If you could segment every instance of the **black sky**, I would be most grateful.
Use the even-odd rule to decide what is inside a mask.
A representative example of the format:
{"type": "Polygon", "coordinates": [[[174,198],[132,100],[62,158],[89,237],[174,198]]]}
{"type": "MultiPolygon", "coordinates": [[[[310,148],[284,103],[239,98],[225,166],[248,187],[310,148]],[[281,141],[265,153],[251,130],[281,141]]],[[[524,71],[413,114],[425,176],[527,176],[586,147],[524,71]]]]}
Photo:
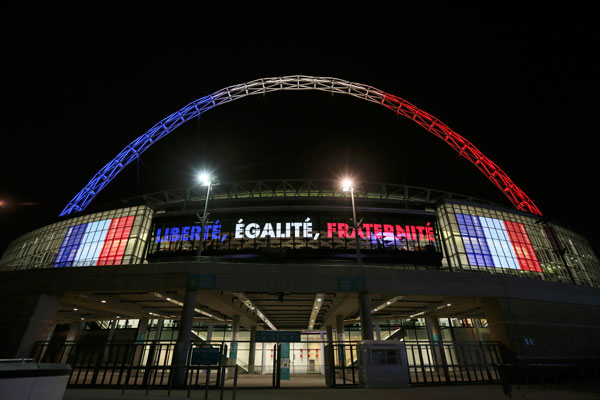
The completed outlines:
{"type": "MultiPolygon", "coordinates": [[[[587,236],[599,249],[595,215],[597,160],[598,60],[598,28],[591,9],[498,10],[484,11],[473,8],[420,9],[372,7],[365,9],[292,6],[288,9],[164,10],[160,13],[128,14],[79,10],[76,16],[54,12],[1,13],[2,83],[0,94],[3,110],[0,202],[0,250],[17,235],[50,222],[99,169],[129,143],[160,120],[192,101],[221,88],[259,78],[297,74],[335,77],[371,85],[405,99],[432,114],[472,142],[503,169],[530,196],[546,216],[587,236]]],[[[293,92],[251,97],[211,110],[199,120],[184,125],[143,154],[139,170],[141,192],[189,186],[197,169],[212,168],[222,181],[288,178],[334,178],[347,169],[361,179],[443,189],[506,203],[501,193],[469,164],[442,142],[408,120],[399,118],[384,108],[349,97],[313,92],[293,92]]],[[[137,190],[137,165],[130,165],[93,203],[134,196],[137,190]]]]}

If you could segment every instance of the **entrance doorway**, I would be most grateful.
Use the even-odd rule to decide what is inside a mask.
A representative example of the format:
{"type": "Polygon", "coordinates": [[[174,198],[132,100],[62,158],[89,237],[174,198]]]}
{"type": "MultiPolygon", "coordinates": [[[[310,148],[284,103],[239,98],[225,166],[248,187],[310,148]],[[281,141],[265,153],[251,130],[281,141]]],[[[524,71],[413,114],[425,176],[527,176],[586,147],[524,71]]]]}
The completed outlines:
{"type": "Polygon", "coordinates": [[[238,377],[237,384],[239,388],[249,387],[276,388],[299,387],[326,387],[323,344],[320,340],[313,341],[286,342],[282,343],[272,342],[256,343],[256,351],[255,356],[256,364],[253,371],[242,369],[238,377]]]}

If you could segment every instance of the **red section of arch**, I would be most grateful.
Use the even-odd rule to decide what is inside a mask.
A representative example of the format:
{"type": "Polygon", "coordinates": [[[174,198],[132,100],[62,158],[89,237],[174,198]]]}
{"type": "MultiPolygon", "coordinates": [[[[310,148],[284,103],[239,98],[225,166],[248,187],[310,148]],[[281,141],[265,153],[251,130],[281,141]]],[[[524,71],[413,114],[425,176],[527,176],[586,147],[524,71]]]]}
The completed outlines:
{"type": "Polygon", "coordinates": [[[541,216],[542,214],[530,198],[519,188],[514,183],[497,165],[480,151],[470,142],[433,116],[421,110],[415,106],[396,96],[385,93],[382,105],[398,114],[411,119],[434,135],[443,140],[462,156],[468,160],[473,164],[496,186],[501,190],[518,210],[527,212],[541,216]]]}
{"type": "Polygon", "coordinates": [[[114,218],[111,222],[105,239],[104,244],[98,259],[97,265],[110,265],[121,264],[129,236],[135,216],[128,216],[128,217],[114,218]]]}

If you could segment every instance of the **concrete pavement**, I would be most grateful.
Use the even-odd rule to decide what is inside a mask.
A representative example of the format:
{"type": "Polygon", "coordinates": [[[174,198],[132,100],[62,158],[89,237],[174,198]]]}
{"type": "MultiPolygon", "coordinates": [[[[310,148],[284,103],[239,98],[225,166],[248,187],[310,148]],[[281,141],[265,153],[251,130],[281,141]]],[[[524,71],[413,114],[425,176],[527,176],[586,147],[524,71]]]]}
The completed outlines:
{"type": "MultiPolygon", "coordinates": [[[[481,400],[506,400],[500,385],[454,385],[452,386],[437,386],[413,387],[400,389],[324,388],[284,388],[276,389],[254,388],[246,388],[238,389],[236,393],[236,400],[265,400],[274,399],[297,400],[310,400],[323,399],[334,400],[403,399],[432,400],[481,400]]],[[[165,390],[151,390],[147,396],[145,390],[134,389],[126,390],[124,395],[121,390],[111,389],[67,389],[63,400],[98,400],[147,399],[151,400],[174,399],[187,399],[187,391],[178,390],[172,391],[170,398],[165,390]]],[[[568,386],[562,387],[533,388],[521,387],[520,390],[513,386],[512,399],[545,400],[600,400],[600,384],[594,387],[590,386],[573,388],[568,386]]],[[[190,399],[204,399],[204,391],[190,391],[190,399]]],[[[220,391],[216,390],[211,390],[207,399],[219,399],[220,391]]],[[[232,392],[229,388],[224,391],[224,399],[232,399],[232,392]]]]}

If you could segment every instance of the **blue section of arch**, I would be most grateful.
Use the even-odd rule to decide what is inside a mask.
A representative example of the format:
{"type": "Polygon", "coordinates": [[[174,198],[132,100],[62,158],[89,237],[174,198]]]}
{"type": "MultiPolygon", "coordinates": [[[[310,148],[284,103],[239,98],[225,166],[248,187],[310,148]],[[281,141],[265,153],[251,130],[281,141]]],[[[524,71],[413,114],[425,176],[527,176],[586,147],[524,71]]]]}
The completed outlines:
{"type": "Polygon", "coordinates": [[[114,159],[104,166],[76,196],[69,203],[61,213],[60,216],[64,216],[74,212],[82,211],[103,188],[110,183],[119,172],[138,157],[142,153],[157,141],[161,139],[184,123],[196,117],[209,110],[217,105],[212,95],[201,98],[191,103],[157,123],[152,128],[125,147],[114,159]]]}

